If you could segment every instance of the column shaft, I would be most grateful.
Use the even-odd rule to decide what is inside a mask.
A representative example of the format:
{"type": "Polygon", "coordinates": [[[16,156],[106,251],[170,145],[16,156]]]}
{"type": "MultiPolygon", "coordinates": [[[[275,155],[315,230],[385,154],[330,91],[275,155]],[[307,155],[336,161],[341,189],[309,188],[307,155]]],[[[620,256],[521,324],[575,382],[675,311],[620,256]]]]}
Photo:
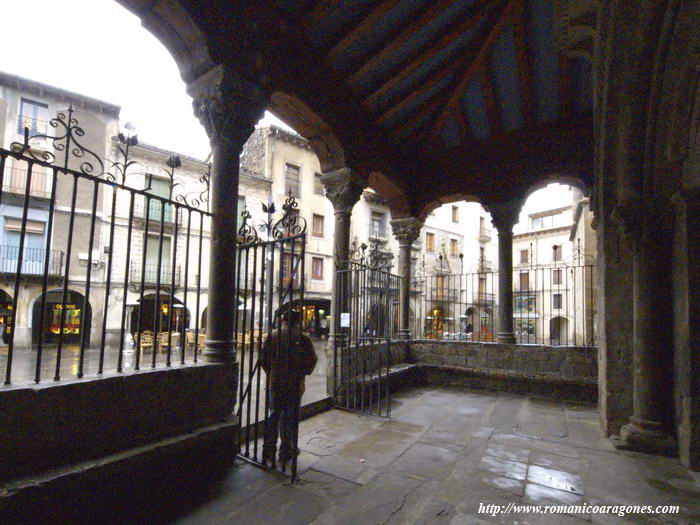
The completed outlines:
{"type": "Polygon", "coordinates": [[[417,218],[405,218],[395,219],[391,222],[394,235],[399,242],[399,273],[401,280],[399,291],[399,337],[409,339],[411,335],[410,332],[410,297],[411,271],[411,250],[413,244],[420,234],[423,223],[417,218]]]}
{"type": "Polygon", "coordinates": [[[498,342],[505,343],[516,343],[513,327],[513,278],[512,255],[512,235],[511,227],[498,232],[499,258],[499,323],[498,342]]]}

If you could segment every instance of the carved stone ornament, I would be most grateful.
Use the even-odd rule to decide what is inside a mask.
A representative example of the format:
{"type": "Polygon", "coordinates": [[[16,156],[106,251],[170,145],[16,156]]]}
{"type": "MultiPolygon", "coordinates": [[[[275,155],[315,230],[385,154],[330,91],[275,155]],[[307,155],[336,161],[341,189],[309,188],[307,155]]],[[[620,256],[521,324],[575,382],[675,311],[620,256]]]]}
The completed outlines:
{"type": "Polygon", "coordinates": [[[359,201],[363,191],[369,183],[367,179],[356,174],[348,168],[342,168],[325,174],[324,173],[321,179],[325,189],[327,198],[332,202],[335,212],[345,212],[350,213],[355,204],[359,201]]]}
{"type": "Polygon", "coordinates": [[[492,223],[497,229],[500,235],[512,233],[512,229],[515,223],[517,223],[522,203],[519,201],[510,201],[489,205],[488,206],[488,210],[492,217],[492,223]]]}
{"type": "Polygon", "coordinates": [[[225,142],[240,149],[253,131],[256,123],[262,117],[270,99],[269,94],[256,85],[241,76],[231,68],[223,66],[217,66],[190,83],[187,90],[193,98],[193,106],[195,115],[205,128],[212,144],[225,142]]]}
{"type": "Polygon", "coordinates": [[[400,245],[412,245],[419,236],[424,223],[416,218],[410,217],[391,220],[391,224],[394,236],[398,240],[400,245]]]}

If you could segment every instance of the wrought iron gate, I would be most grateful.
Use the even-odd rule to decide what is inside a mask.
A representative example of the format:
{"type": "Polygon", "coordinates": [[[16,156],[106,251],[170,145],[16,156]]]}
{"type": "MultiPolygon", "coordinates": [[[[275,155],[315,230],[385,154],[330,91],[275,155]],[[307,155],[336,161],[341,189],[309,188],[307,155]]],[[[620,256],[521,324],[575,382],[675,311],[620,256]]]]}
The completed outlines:
{"type": "Polygon", "coordinates": [[[361,257],[359,262],[351,262],[336,272],[335,303],[335,330],[333,364],[334,368],[333,381],[334,402],[337,407],[366,414],[391,417],[391,394],[389,381],[392,364],[392,338],[396,337],[398,326],[398,305],[400,277],[391,273],[388,265],[370,253],[369,257],[361,257]]]}
{"type": "Polygon", "coordinates": [[[278,464],[285,473],[289,466],[292,480],[296,479],[299,411],[299,400],[294,393],[281,394],[282,384],[299,372],[299,364],[296,353],[302,341],[301,316],[290,313],[301,307],[304,301],[306,224],[298,215],[297,201],[290,195],[282,206],[283,217],[273,221],[274,205],[262,206],[269,219],[256,227],[248,210],[241,213],[242,223],[239,229],[236,265],[236,278],[239,297],[235,317],[235,334],[237,345],[237,362],[239,367],[238,416],[241,426],[239,456],[266,467],[276,468],[278,463],[276,453],[266,454],[264,444],[266,433],[273,433],[276,442],[278,422],[285,443],[291,443],[287,455],[288,459],[278,464]],[[287,326],[283,328],[283,318],[286,318],[287,326]]]}

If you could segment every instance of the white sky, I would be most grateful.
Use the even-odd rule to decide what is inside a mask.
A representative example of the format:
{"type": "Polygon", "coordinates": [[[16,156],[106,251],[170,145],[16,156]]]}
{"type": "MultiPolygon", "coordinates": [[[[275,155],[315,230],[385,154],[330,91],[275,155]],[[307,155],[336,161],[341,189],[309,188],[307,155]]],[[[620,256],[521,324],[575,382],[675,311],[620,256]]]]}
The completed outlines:
{"type": "MultiPolygon", "coordinates": [[[[210,150],[206,133],[193,114],[191,98],[187,95],[175,62],[162,44],[140,24],[140,20],[113,0],[32,0],[26,3],[15,0],[0,0],[0,12],[6,15],[0,34],[0,70],[106,101],[122,106],[121,123],[134,122],[140,140],[167,149],[202,159],[206,158],[210,150]],[[32,16],[29,10],[42,16],[32,16]]],[[[268,113],[260,124],[274,123],[285,126],[279,119],[268,113]]]]}

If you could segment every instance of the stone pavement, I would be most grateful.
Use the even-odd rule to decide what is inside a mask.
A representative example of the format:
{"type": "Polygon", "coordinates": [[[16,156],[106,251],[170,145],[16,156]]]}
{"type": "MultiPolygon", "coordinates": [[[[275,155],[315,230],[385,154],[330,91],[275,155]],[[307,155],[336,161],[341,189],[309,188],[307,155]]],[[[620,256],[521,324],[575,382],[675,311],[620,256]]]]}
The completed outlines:
{"type": "Polygon", "coordinates": [[[304,421],[300,428],[300,443],[303,451],[299,459],[300,481],[292,486],[284,476],[242,462],[206,493],[185,501],[147,520],[191,524],[279,525],[310,523],[314,525],[402,524],[459,525],[471,523],[698,523],[700,519],[700,486],[677,460],[616,451],[600,432],[595,408],[515,396],[420,387],[395,395],[391,421],[333,410],[304,421]],[[679,515],[631,515],[623,518],[615,515],[478,515],[479,503],[506,505],[510,503],[539,504],[680,505],[679,515]]]}

